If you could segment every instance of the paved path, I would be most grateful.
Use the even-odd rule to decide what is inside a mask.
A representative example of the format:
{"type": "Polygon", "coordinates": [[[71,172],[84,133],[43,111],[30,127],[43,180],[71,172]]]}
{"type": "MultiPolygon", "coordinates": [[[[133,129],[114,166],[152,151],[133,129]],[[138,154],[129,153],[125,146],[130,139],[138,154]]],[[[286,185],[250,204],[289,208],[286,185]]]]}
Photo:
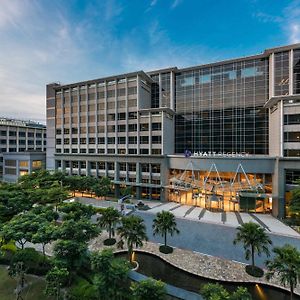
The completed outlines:
{"type": "MultiPolygon", "coordinates": [[[[168,241],[170,245],[183,249],[186,249],[211,255],[218,257],[237,261],[247,263],[244,256],[244,250],[242,245],[233,245],[233,241],[236,235],[236,228],[231,226],[225,226],[220,224],[216,224],[191,220],[184,218],[177,218],[177,224],[180,234],[172,236],[168,236],[168,241]]],[[[153,236],[152,231],[152,225],[155,215],[147,212],[136,211],[135,213],[144,219],[147,229],[147,233],[149,240],[154,242],[163,243],[162,237],[158,236],[153,236]]],[[[274,246],[282,246],[287,243],[288,243],[296,247],[300,250],[300,239],[287,236],[281,236],[276,234],[268,233],[272,240],[274,246]]],[[[267,258],[264,254],[260,257],[256,257],[256,261],[259,266],[264,266],[264,263],[267,258]]]]}
{"type": "Polygon", "coordinates": [[[223,212],[225,213],[217,212],[212,212],[208,210],[203,210],[203,208],[195,207],[187,205],[181,205],[177,203],[172,202],[168,202],[155,206],[146,212],[154,214],[161,211],[171,211],[176,217],[181,218],[185,218],[191,220],[203,222],[210,223],[220,224],[228,226],[235,227],[239,226],[239,218],[241,223],[253,222],[265,228],[266,230],[275,234],[283,235],[300,238],[300,234],[295,231],[291,228],[272,216],[265,214],[251,214],[245,213],[223,212]]]}

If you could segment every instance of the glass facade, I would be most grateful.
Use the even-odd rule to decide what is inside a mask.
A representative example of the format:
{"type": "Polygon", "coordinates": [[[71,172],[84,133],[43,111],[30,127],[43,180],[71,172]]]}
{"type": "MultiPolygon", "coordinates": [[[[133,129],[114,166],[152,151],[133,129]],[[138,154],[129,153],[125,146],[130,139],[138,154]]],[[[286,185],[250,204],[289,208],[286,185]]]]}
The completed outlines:
{"type": "Polygon", "coordinates": [[[288,95],[289,93],[289,52],[287,51],[285,52],[275,53],[274,56],[274,94],[275,96],[288,95]]]}
{"type": "Polygon", "coordinates": [[[300,49],[298,49],[293,51],[293,93],[296,94],[300,94],[300,49]]]}
{"type": "Polygon", "coordinates": [[[268,110],[263,107],[268,98],[268,82],[269,78],[268,71],[269,66],[268,59],[254,59],[252,60],[242,61],[210,67],[195,69],[176,74],[176,92],[175,147],[176,153],[181,154],[187,149],[192,151],[233,152],[246,152],[250,154],[268,154],[268,110]]]}

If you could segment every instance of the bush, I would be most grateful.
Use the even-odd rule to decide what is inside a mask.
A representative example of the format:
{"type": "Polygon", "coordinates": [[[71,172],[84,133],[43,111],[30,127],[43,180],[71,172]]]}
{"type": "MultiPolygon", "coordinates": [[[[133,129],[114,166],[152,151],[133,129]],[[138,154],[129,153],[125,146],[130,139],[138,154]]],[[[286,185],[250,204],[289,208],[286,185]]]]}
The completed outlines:
{"type": "Polygon", "coordinates": [[[115,244],[116,243],[116,239],[114,238],[109,238],[105,240],[103,241],[105,242],[103,242],[105,246],[111,246],[115,244]]]}
{"type": "Polygon", "coordinates": [[[263,277],[264,273],[264,271],[260,268],[256,266],[248,265],[247,265],[245,269],[247,274],[248,274],[254,277],[263,277]]]}
{"type": "Polygon", "coordinates": [[[92,285],[88,283],[89,282],[84,279],[80,278],[77,277],[69,290],[67,299],[70,300],[95,300],[97,299],[96,295],[95,290],[92,285]]]}
{"type": "Polygon", "coordinates": [[[160,252],[165,254],[169,254],[173,252],[173,248],[169,246],[161,245],[159,248],[159,250],[160,252]]]}

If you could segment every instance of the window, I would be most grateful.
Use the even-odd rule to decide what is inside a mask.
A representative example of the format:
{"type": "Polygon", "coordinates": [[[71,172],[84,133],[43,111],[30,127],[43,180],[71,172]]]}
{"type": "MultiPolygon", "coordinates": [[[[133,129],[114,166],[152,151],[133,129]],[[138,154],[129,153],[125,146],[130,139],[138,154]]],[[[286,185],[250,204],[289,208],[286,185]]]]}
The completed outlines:
{"type": "Polygon", "coordinates": [[[141,168],[142,172],[147,172],[147,174],[150,170],[150,168],[149,164],[141,164],[141,168]]]}
{"type": "Polygon", "coordinates": [[[152,136],[152,144],[161,144],[161,136],[152,136]]]}
{"type": "Polygon", "coordinates": [[[118,132],[126,132],[126,125],[118,125],[118,132]]]}
{"type": "Polygon", "coordinates": [[[151,164],[151,172],[154,173],[160,173],[160,165],[158,164],[151,164]]]}
{"type": "Polygon", "coordinates": [[[140,149],[140,154],[145,155],[145,154],[149,154],[149,150],[147,149],[140,149]]]}
{"type": "Polygon", "coordinates": [[[72,144],[77,144],[78,143],[78,139],[76,138],[72,138],[72,144]]]}
{"type": "Polygon", "coordinates": [[[119,163],[119,170],[122,171],[126,171],[126,163],[119,163]]]}
{"type": "Polygon", "coordinates": [[[128,130],[129,132],[133,132],[137,131],[137,124],[129,124],[128,126],[128,130]]]}
{"type": "Polygon", "coordinates": [[[128,95],[133,95],[137,94],[137,87],[136,86],[134,87],[129,87],[128,90],[128,95]]]}
{"type": "Polygon", "coordinates": [[[86,149],[80,149],[80,153],[83,154],[85,154],[87,152],[86,149]]]}
{"type": "Polygon", "coordinates": [[[128,119],[137,119],[137,112],[129,112],[128,115],[128,119]]]}
{"type": "Polygon", "coordinates": [[[109,154],[115,154],[115,150],[113,147],[112,149],[108,149],[107,152],[109,154]]]}
{"type": "Polygon", "coordinates": [[[16,160],[5,160],[5,166],[16,167],[16,160]]]}
{"type": "Polygon", "coordinates": [[[126,144],[126,137],[118,137],[118,144],[126,144]]]}
{"type": "Polygon", "coordinates": [[[126,149],[120,148],[122,149],[118,149],[118,152],[116,153],[121,154],[123,155],[126,154],[126,149]]]}
{"type": "MultiPolygon", "coordinates": [[[[9,131],[9,136],[16,136],[16,131],[9,131]]],[[[32,134],[31,136],[29,132],[28,135],[28,137],[33,137],[34,135],[35,134],[31,133],[32,134]]]]}
{"type": "Polygon", "coordinates": [[[136,164],[134,163],[128,163],[128,171],[135,172],[136,170],[136,164]]]}
{"type": "Polygon", "coordinates": [[[126,113],[118,113],[118,120],[126,120],[126,113]]]}
{"type": "Polygon", "coordinates": [[[108,90],[107,93],[107,98],[115,97],[115,90],[108,90]]]}
{"type": "Polygon", "coordinates": [[[140,131],[148,131],[149,129],[149,124],[148,123],[146,124],[140,124],[140,131]]]}
{"type": "Polygon", "coordinates": [[[152,155],[161,155],[161,149],[152,149],[152,155]]]}
{"type": "Polygon", "coordinates": [[[99,137],[98,140],[98,144],[105,144],[105,138],[103,137],[99,137]]]}
{"type": "Polygon", "coordinates": [[[72,134],[77,134],[78,132],[78,128],[74,128],[73,126],[72,130],[72,134]]]}
{"type": "Polygon", "coordinates": [[[28,161],[19,161],[19,167],[22,168],[28,168],[28,161]]]}
{"type": "Polygon", "coordinates": [[[148,144],[149,142],[149,137],[147,136],[140,136],[140,144],[148,144]]]}
{"type": "Polygon", "coordinates": [[[115,119],[115,114],[108,114],[107,116],[107,120],[110,121],[114,121],[115,119]]]}
{"type": "Polygon", "coordinates": [[[32,163],[32,168],[36,169],[37,168],[41,168],[42,166],[42,161],[40,160],[34,160],[32,163]]]}
{"type": "Polygon", "coordinates": [[[125,96],[126,94],[126,89],[124,88],[119,88],[117,91],[117,95],[120,96],[125,96]]]}
{"type": "MultiPolygon", "coordinates": [[[[65,138],[64,141],[64,143],[65,145],[70,144],[70,139],[69,138],[65,138]]],[[[28,140],[28,142],[29,142],[29,141],[28,140]]]]}
{"type": "Polygon", "coordinates": [[[70,129],[68,128],[64,128],[64,134],[69,134],[70,133],[70,129]]]}
{"type": "Polygon", "coordinates": [[[86,144],[86,138],[80,138],[80,144],[86,144]]]}
{"type": "Polygon", "coordinates": [[[107,165],[107,169],[110,170],[114,170],[114,163],[112,162],[108,162],[107,165]]]}
{"type": "Polygon", "coordinates": [[[26,132],[21,132],[20,130],[19,135],[19,137],[26,137],[26,132]]]}
{"type": "Polygon", "coordinates": [[[137,149],[128,149],[128,154],[134,155],[137,154],[137,149]]]}
{"type": "Polygon", "coordinates": [[[115,144],[115,137],[108,137],[107,140],[107,144],[115,144]]]}
{"type": "Polygon", "coordinates": [[[92,137],[90,138],[89,139],[89,144],[95,144],[96,142],[96,138],[92,137]]]}
{"type": "Polygon", "coordinates": [[[98,168],[100,170],[105,170],[105,162],[97,162],[98,168]]]}
{"type": "Polygon", "coordinates": [[[5,174],[10,175],[16,175],[16,169],[10,168],[5,168],[5,174]]]}
{"type": "Polygon", "coordinates": [[[161,123],[152,123],[152,131],[157,131],[161,130],[161,123]]]}
{"type": "Polygon", "coordinates": [[[135,136],[131,136],[129,137],[128,138],[128,143],[131,144],[137,144],[137,137],[135,136]]]}
{"type": "Polygon", "coordinates": [[[289,115],[284,115],[284,125],[289,125],[300,124],[300,114],[293,114],[289,115]]]}

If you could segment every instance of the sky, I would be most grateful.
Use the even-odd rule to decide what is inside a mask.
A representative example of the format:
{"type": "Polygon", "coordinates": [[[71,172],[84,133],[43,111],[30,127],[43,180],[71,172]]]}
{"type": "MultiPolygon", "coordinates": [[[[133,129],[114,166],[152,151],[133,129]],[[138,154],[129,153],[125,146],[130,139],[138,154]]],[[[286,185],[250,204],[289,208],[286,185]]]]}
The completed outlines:
{"type": "Polygon", "coordinates": [[[148,71],[160,68],[175,66],[180,68],[260,53],[269,48],[300,42],[300,0],[125,0],[0,0],[0,117],[11,117],[45,122],[45,85],[52,82],[69,83],[140,70],[148,71]]]}

